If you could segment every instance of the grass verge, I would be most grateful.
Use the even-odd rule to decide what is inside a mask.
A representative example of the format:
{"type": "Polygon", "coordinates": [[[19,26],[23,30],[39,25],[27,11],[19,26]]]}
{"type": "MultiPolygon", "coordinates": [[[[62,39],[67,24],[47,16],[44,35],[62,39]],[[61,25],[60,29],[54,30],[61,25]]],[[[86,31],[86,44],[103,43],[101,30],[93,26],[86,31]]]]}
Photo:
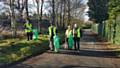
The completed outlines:
{"type": "Polygon", "coordinates": [[[5,66],[14,62],[20,61],[21,60],[27,57],[31,56],[45,52],[48,48],[48,44],[47,37],[46,35],[41,35],[39,39],[40,40],[34,41],[26,41],[25,39],[21,39],[15,38],[17,39],[13,39],[1,40],[4,42],[0,42],[1,43],[0,46],[0,66],[4,66],[5,64],[5,66]]]}

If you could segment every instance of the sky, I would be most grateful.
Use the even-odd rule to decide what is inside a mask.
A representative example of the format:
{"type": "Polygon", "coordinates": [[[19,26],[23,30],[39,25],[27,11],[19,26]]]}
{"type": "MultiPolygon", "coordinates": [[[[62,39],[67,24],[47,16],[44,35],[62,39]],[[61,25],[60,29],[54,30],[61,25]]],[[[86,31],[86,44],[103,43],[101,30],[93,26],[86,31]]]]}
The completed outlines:
{"type": "MultiPolygon", "coordinates": [[[[89,7],[87,6],[86,5],[86,10],[85,8],[84,12],[82,16],[84,20],[84,22],[87,22],[89,19],[87,11],[88,12],[89,11],[89,7]]],[[[87,4],[88,0],[82,0],[82,4],[87,5],[87,4]]]]}
{"type": "Polygon", "coordinates": [[[82,2],[85,6],[87,4],[88,0],[82,0],[82,2]]]}
{"type": "Polygon", "coordinates": [[[83,18],[84,16],[84,20],[86,23],[89,19],[87,11],[88,13],[89,9],[89,8],[88,5],[84,11],[83,18]]]}
{"type": "MultiPolygon", "coordinates": [[[[35,12],[36,11],[36,7],[35,9],[36,5],[35,4],[34,6],[35,2],[34,0],[29,0],[29,4],[33,6],[32,10],[33,8],[35,12]]],[[[48,11],[44,10],[47,8],[45,6],[48,5],[45,1],[44,5],[43,11],[45,11],[45,13],[48,11]]],[[[85,5],[87,4],[88,0],[82,0],[82,2],[81,3],[85,5]]],[[[46,1],[48,0],[44,0],[46,1]]],[[[88,9],[87,7],[86,9],[88,9]]]]}
{"type": "MultiPolygon", "coordinates": [[[[84,22],[87,22],[89,19],[87,12],[89,9],[89,8],[90,7],[86,6],[86,9],[85,9],[83,14],[81,16],[83,20],[84,18],[84,22]]],[[[45,3],[44,6],[43,10],[43,14],[48,13],[48,12],[45,7],[45,6],[49,4],[45,3]]],[[[82,0],[82,2],[81,2],[83,5],[87,5],[88,0],[82,0]]],[[[34,4],[33,0],[29,0],[30,2],[28,3],[34,4]]],[[[31,8],[35,10],[30,10],[36,12],[37,11],[36,8],[35,8],[31,8]]],[[[35,5],[33,6],[35,7],[35,5]]]]}
{"type": "MultiPolygon", "coordinates": [[[[29,11],[32,12],[37,13],[36,10],[37,12],[35,0],[28,0],[29,2],[29,11]]],[[[89,9],[90,8],[86,6],[86,10],[85,8],[84,12],[81,17],[85,20],[83,21],[86,21],[90,18],[86,15],[88,14],[86,13],[89,9]]],[[[43,14],[47,14],[48,12],[48,8],[45,6],[49,5],[45,2],[44,1],[43,14]]],[[[2,13],[3,12],[5,11],[3,9],[2,11],[1,9],[5,8],[6,6],[2,3],[0,1],[0,7],[1,5],[0,9],[2,13]]],[[[87,5],[88,0],[82,0],[81,3],[85,5],[87,5]]],[[[44,0],[46,1],[48,0],[44,0]]]]}
{"type": "MultiPolygon", "coordinates": [[[[36,9],[36,3],[35,3],[35,0],[29,0],[29,3],[30,5],[29,6],[31,6],[31,9],[29,9],[30,11],[37,13],[37,9],[36,9]],[[32,6],[31,6],[32,5],[32,6]]],[[[46,10],[46,7],[48,4],[46,2],[44,2],[44,6],[43,6],[43,14],[48,13],[48,11],[46,10]]],[[[47,0],[44,0],[44,1],[47,1],[47,0]]]]}

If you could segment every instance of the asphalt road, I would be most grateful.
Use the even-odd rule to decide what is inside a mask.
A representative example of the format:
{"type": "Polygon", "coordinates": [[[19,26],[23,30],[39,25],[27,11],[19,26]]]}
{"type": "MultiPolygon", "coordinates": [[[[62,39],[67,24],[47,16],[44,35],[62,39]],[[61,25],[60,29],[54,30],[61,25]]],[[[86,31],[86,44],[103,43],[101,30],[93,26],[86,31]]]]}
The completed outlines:
{"type": "Polygon", "coordinates": [[[80,51],[69,50],[61,49],[59,53],[50,52],[50,51],[47,52],[37,56],[29,59],[23,62],[7,68],[120,68],[120,58],[116,58],[114,55],[113,51],[107,49],[107,45],[110,45],[107,42],[103,41],[95,34],[90,31],[85,30],[83,33],[83,37],[82,37],[80,42],[81,44],[80,51]]]}

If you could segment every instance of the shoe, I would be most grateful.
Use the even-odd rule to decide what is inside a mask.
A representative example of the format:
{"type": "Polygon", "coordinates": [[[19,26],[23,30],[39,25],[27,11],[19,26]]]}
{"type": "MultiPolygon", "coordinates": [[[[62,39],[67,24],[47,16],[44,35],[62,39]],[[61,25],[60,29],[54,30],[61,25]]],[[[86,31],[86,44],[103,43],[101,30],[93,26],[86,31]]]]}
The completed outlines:
{"type": "Polygon", "coordinates": [[[76,51],[78,49],[73,49],[76,51]]]}
{"type": "Polygon", "coordinates": [[[78,52],[80,52],[80,49],[77,49],[78,52]]]}

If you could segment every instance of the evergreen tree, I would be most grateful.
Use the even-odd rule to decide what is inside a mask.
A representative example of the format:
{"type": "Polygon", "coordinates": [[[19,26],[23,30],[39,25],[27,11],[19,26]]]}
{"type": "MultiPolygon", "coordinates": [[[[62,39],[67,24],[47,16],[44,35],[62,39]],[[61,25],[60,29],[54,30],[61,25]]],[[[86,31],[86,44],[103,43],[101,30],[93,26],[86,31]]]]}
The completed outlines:
{"type": "Polygon", "coordinates": [[[98,34],[102,35],[103,30],[102,32],[103,27],[103,23],[102,22],[108,19],[108,0],[89,0],[88,4],[89,8],[88,14],[90,18],[90,20],[93,20],[94,19],[96,23],[99,23],[98,30],[98,34]]]}

